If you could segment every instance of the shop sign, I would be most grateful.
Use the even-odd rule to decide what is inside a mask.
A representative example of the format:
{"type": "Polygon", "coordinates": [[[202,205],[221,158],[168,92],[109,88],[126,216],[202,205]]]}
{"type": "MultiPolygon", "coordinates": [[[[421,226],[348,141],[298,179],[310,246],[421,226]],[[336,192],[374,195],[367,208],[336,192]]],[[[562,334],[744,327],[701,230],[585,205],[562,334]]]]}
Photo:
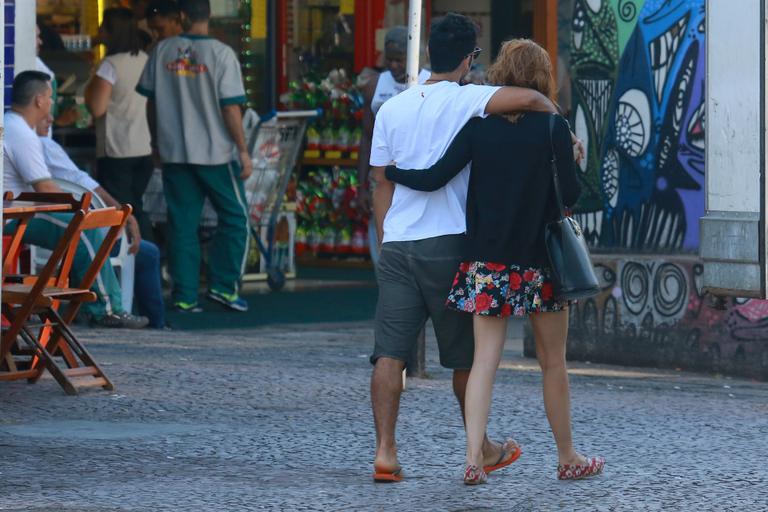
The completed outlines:
{"type": "Polygon", "coordinates": [[[252,0],[251,5],[251,20],[250,24],[251,28],[251,38],[256,39],[267,39],[267,0],[252,0]]]}
{"type": "Polygon", "coordinates": [[[353,15],[355,11],[355,0],[341,0],[340,5],[340,14],[345,15],[353,15]]]}

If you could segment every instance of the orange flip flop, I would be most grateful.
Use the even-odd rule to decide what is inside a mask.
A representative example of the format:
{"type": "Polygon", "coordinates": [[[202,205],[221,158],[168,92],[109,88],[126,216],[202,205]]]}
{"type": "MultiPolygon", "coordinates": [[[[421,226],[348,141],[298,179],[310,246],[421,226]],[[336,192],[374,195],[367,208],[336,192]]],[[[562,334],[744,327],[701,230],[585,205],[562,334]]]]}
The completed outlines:
{"type": "Polygon", "coordinates": [[[403,475],[402,468],[400,468],[395,471],[381,471],[375,468],[375,472],[373,476],[374,481],[378,483],[388,483],[399,482],[403,480],[403,475]]]}
{"type": "Polygon", "coordinates": [[[504,444],[514,443],[514,450],[508,451],[503,449],[498,460],[495,464],[482,467],[486,474],[504,468],[519,459],[522,454],[521,447],[515,441],[510,439],[504,444]]]}

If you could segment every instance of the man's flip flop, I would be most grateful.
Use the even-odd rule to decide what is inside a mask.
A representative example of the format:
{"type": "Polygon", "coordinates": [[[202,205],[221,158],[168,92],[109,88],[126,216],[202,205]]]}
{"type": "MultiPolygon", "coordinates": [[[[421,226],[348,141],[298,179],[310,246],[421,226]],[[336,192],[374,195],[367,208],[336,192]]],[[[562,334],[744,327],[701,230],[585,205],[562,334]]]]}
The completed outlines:
{"type": "Polygon", "coordinates": [[[488,473],[504,468],[519,459],[522,454],[521,447],[513,440],[509,439],[502,446],[502,451],[498,460],[494,465],[484,466],[483,470],[488,473]],[[510,443],[514,444],[512,449],[504,449],[503,446],[509,445],[510,443]]]}
{"type": "Polygon", "coordinates": [[[402,467],[393,472],[389,471],[381,471],[375,468],[375,472],[373,476],[374,481],[378,483],[386,483],[399,482],[403,480],[403,474],[402,467]]]}

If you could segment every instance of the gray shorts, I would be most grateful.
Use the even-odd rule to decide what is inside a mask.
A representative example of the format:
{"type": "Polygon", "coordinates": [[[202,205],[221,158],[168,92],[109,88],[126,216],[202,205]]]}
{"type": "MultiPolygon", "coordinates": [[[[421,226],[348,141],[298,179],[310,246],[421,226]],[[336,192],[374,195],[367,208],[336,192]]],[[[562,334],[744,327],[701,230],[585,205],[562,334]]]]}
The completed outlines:
{"type": "Polygon", "coordinates": [[[446,308],[446,300],[460,263],[464,235],[450,235],[423,240],[404,242],[390,242],[383,244],[377,269],[379,292],[375,324],[375,345],[373,354],[370,359],[373,365],[382,356],[407,362],[414,349],[418,334],[428,318],[432,319],[438,344],[441,366],[453,369],[469,369],[472,365],[474,349],[472,315],[451,310],[446,308]]]}

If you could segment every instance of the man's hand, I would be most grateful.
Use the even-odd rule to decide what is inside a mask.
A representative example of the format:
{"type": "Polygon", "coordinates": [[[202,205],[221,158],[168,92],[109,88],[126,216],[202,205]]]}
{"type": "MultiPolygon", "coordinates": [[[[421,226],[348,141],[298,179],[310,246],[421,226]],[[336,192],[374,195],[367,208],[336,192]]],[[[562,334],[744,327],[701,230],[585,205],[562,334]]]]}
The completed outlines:
{"type": "Polygon", "coordinates": [[[369,187],[366,185],[360,185],[358,188],[358,194],[357,198],[358,206],[359,211],[365,215],[370,215],[372,211],[372,196],[369,187]]]}
{"type": "Polygon", "coordinates": [[[383,226],[386,215],[390,207],[395,188],[394,184],[386,179],[384,166],[371,167],[370,177],[376,185],[373,194],[373,209],[377,230],[379,247],[381,246],[384,234],[383,226]]]}
{"type": "Polygon", "coordinates": [[[126,230],[130,241],[129,254],[137,254],[139,250],[140,246],[141,238],[139,227],[135,218],[132,214],[128,219],[126,225],[126,230]]]}
{"type": "Polygon", "coordinates": [[[241,150],[239,153],[239,157],[241,168],[240,178],[244,181],[250,177],[253,171],[253,167],[250,153],[246,150],[241,150]]]}

